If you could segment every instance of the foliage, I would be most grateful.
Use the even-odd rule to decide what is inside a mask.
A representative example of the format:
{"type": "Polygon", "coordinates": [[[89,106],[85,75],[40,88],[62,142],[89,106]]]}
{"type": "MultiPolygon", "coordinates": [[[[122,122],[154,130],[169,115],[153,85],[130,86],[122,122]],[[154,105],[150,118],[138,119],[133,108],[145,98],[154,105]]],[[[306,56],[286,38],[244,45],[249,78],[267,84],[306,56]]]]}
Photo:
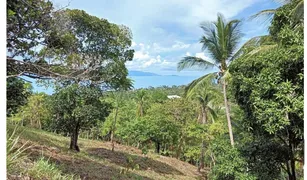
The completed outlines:
{"type": "Polygon", "coordinates": [[[54,164],[49,162],[50,161],[44,158],[45,157],[40,157],[28,171],[28,173],[32,178],[37,179],[42,179],[61,180],[67,180],[65,179],[72,180],[79,179],[81,178],[74,175],[63,175],[62,171],[54,164]]]}
{"type": "Polygon", "coordinates": [[[28,100],[27,104],[21,107],[20,108],[18,113],[14,115],[14,119],[20,122],[21,121],[23,126],[24,125],[29,125],[33,127],[41,128],[44,127],[46,128],[51,118],[51,113],[49,109],[50,108],[48,102],[48,97],[46,94],[42,93],[37,93],[39,94],[34,94],[29,97],[28,100]]]}
{"type": "Polygon", "coordinates": [[[128,72],[125,66],[125,62],[132,60],[133,56],[134,50],[128,49],[131,45],[132,34],[129,28],[122,25],[120,26],[109,22],[105,19],[101,19],[97,17],[89,15],[85,11],[74,9],[75,10],[67,9],[54,12],[52,31],[47,35],[46,40],[48,42],[48,46],[42,49],[39,56],[48,56],[50,61],[61,66],[53,66],[54,69],[70,76],[69,80],[72,80],[76,82],[82,81],[87,84],[99,84],[108,87],[110,86],[116,89],[121,87],[126,88],[131,88],[131,80],[127,79],[128,72]]]}
{"type": "Polygon", "coordinates": [[[241,156],[239,151],[235,148],[231,148],[231,147],[227,141],[225,141],[226,137],[221,137],[223,138],[217,138],[210,148],[214,152],[216,161],[214,162],[216,163],[212,170],[209,176],[213,179],[224,179],[231,180],[238,179],[255,180],[256,178],[248,173],[248,171],[247,164],[242,156],[241,156]]]}
{"type": "Polygon", "coordinates": [[[11,131],[7,130],[7,134],[6,151],[6,166],[8,171],[10,172],[14,168],[26,157],[25,152],[30,146],[27,145],[27,143],[25,143],[21,146],[17,146],[20,140],[19,137],[21,136],[17,135],[16,134],[17,130],[17,126],[16,125],[13,131],[11,131]]]}
{"type": "Polygon", "coordinates": [[[86,130],[91,127],[95,126],[99,121],[103,121],[109,113],[109,104],[99,99],[102,94],[100,90],[96,88],[92,87],[79,86],[79,85],[74,84],[67,87],[56,92],[52,97],[53,98],[52,105],[52,111],[54,115],[54,127],[60,132],[68,133],[71,135],[72,139],[75,138],[75,143],[76,143],[79,131],[80,130],[86,130]]]}
{"type": "Polygon", "coordinates": [[[24,82],[22,79],[14,77],[10,77],[12,78],[7,78],[6,86],[7,100],[7,109],[6,107],[7,115],[9,115],[9,116],[17,112],[17,111],[19,107],[24,105],[27,103],[27,99],[29,95],[31,95],[32,88],[31,84],[24,82]]]}
{"type": "MultiPolygon", "coordinates": [[[[49,27],[51,19],[51,13],[53,9],[52,3],[50,1],[40,0],[21,0],[23,1],[16,0],[12,0],[7,2],[7,49],[9,56],[13,58],[17,56],[21,56],[25,60],[30,60],[34,57],[36,52],[34,48],[42,44],[46,34],[45,34],[49,27]]],[[[13,69],[8,69],[8,74],[12,73],[13,69]]]]}
{"type": "Polygon", "coordinates": [[[302,160],[303,156],[302,146],[303,142],[303,72],[304,54],[302,26],[297,25],[295,29],[291,29],[292,21],[289,15],[293,6],[291,3],[278,9],[274,16],[270,30],[270,34],[279,46],[267,52],[261,52],[247,59],[243,56],[232,63],[229,69],[232,75],[232,91],[236,100],[244,112],[244,126],[249,130],[253,137],[253,144],[248,142],[242,151],[248,152],[246,156],[251,170],[257,177],[268,178],[279,178],[281,170],[288,175],[289,179],[296,179],[296,164],[302,160]],[[274,155],[268,155],[268,151],[274,151],[274,155]]]}

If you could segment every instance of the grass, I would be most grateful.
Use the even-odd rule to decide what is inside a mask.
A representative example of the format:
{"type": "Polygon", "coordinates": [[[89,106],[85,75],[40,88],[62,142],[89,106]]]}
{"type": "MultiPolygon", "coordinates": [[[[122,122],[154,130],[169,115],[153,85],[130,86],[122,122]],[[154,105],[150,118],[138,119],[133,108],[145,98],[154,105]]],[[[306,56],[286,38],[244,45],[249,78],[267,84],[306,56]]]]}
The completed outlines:
{"type": "MultiPolygon", "coordinates": [[[[200,179],[203,175],[197,172],[197,167],[173,158],[161,156],[153,153],[148,153],[147,157],[142,156],[142,151],[136,148],[117,144],[116,143],[114,152],[111,151],[111,143],[93,140],[84,139],[80,138],[78,142],[81,152],[77,153],[69,150],[69,145],[70,139],[56,134],[30,128],[18,128],[18,133],[21,133],[20,138],[21,140],[20,147],[28,141],[28,143],[32,147],[26,150],[26,152],[31,154],[28,157],[34,165],[32,167],[38,166],[38,169],[45,169],[40,167],[53,167],[57,173],[64,177],[69,177],[73,174],[82,179],[145,179],[149,180],[154,179],[169,180],[174,179],[179,180],[200,179]],[[40,161],[40,165],[36,163],[40,161]],[[44,157],[42,161],[42,156],[44,157]]],[[[8,126],[8,129],[13,129],[13,127],[8,126]]],[[[42,170],[43,174],[47,174],[48,173],[42,170]]],[[[34,174],[28,173],[34,178],[34,174]]]]}
{"type": "Polygon", "coordinates": [[[7,154],[6,163],[8,172],[10,172],[14,171],[14,169],[18,168],[18,164],[26,157],[26,154],[24,152],[31,146],[27,146],[27,143],[22,144],[24,145],[18,146],[19,140],[19,135],[16,134],[17,128],[17,126],[15,126],[13,130],[8,130],[7,133],[7,139],[6,150],[7,154]]]}
{"type": "Polygon", "coordinates": [[[34,179],[40,180],[41,179],[60,180],[74,180],[81,179],[77,176],[73,175],[63,175],[62,171],[54,164],[49,162],[49,160],[48,160],[43,157],[41,157],[34,163],[33,167],[28,170],[28,175],[34,179]]]}

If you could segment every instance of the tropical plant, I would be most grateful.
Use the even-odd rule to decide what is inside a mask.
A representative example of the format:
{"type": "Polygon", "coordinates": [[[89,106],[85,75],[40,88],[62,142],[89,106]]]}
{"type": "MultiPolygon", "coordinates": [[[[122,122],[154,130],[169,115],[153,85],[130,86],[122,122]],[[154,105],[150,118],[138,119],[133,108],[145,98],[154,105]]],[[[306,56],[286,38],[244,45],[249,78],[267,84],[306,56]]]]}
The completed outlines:
{"type": "Polygon", "coordinates": [[[78,180],[82,179],[80,177],[76,175],[72,175],[68,174],[63,175],[63,172],[54,164],[49,161],[50,160],[43,157],[40,157],[36,162],[35,160],[33,167],[31,167],[28,171],[29,176],[36,179],[43,179],[62,180],[78,180]]]}
{"type": "MultiPolygon", "coordinates": [[[[218,14],[217,22],[210,22],[202,23],[201,26],[204,32],[204,37],[203,35],[200,41],[203,45],[202,50],[208,50],[209,53],[212,60],[206,59],[190,56],[184,57],[178,64],[178,70],[181,70],[192,67],[197,67],[205,69],[216,66],[220,69],[218,78],[220,79],[223,75],[224,76],[227,70],[227,63],[232,60],[233,60],[233,56],[237,47],[242,34],[240,31],[240,21],[238,20],[226,21],[222,14],[218,14]]],[[[230,142],[233,147],[234,145],[234,141],[230,116],[230,113],[227,96],[227,83],[225,79],[222,82],[224,98],[224,102],[229,130],[230,142]]],[[[192,88],[207,78],[207,76],[203,76],[197,80],[189,87],[192,88]]]]}
{"type": "Polygon", "coordinates": [[[102,95],[102,91],[99,88],[82,86],[74,84],[59,90],[52,96],[52,111],[54,115],[54,119],[53,121],[55,129],[59,132],[63,132],[69,134],[71,138],[70,149],[79,151],[79,148],[77,144],[78,137],[80,130],[87,130],[92,127],[96,125],[100,121],[104,121],[105,117],[108,116],[110,107],[109,103],[99,100],[102,95]]]}
{"type": "Polygon", "coordinates": [[[20,142],[19,135],[16,135],[17,130],[18,126],[16,125],[13,131],[11,131],[7,130],[7,134],[6,151],[6,155],[7,153],[6,160],[6,166],[9,171],[13,169],[12,168],[19,164],[26,156],[25,153],[26,150],[30,148],[30,146],[25,143],[21,146],[18,147],[18,143],[20,142]]]}
{"type": "MultiPolygon", "coordinates": [[[[112,146],[112,151],[114,151],[114,136],[116,129],[116,125],[118,117],[118,113],[120,109],[120,107],[122,107],[125,100],[124,97],[124,92],[120,91],[116,91],[118,92],[111,92],[110,97],[111,95],[112,102],[113,102],[115,107],[114,108],[114,118],[111,127],[111,134],[110,139],[112,146]]],[[[111,117],[113,117],[112,115],[111,117]]]]}
{"type": "Polygon", "coordinates": [[[32,93],[32,87],[30,83],[27,83],[20,78],[14,77],[9,77],[11,78],[7,78],[6,87],[7,101],[6,112],[7,110],[7,115],[10,116],[15,113],[17,113],[18,109],[19,108],[27,103],[27,99],[32,93]]]}
{"type": "Polygon", "coordinates": [[[297,164],[302,163],[304,154],[302,147],[304,145],[303,124],[303,98],[303,82],[304,56],[303,25],[298,25],[297,28],[291,28],[292,21],[289,15],[291,13],[293,4],[288,4],[278,9],[277,10],[270,27],[270,35],[274,37],[278,43],[277,47],[268,52],[260,52],[247,59],[244,55],[237,59],[230,65],[229,70],[232,75],[232,80],[231,89],[238,104],[244,112],[244,117],[243,122],[245,129],[249,129],[254,141],[245,144],[244,151],[252,173],[262,179],[267,179],[271,177],[281,177],[282,173],[288,174],[288,179],[294,180],[299,178],[297,171],[302,171],[297,164]],[[269,155],[269,151],[275,154],[269,155]]]}
{"type": "Polygon", "coordinates": [[[45,129],[46,125],[51,118],[51,114],[48,106],[47,101],[48,96],[46,94],[42,93],[32,94],[28,99],[28,103],[25,105],[19,108],[19,112],[18,113],[14,115],[14,118],[19,121],[21,121],[22,125],[26,125],[29,124],[30,126],[42,129],[44,127],[45,129]]]}
{"type": "Polygon", "coordinates": [[[287,5],[292,4],[294,4],[293,5],[290,12],[289,11],[290,19],[295,23],[293,24],[303,23],[304,15],[304,0],[274,0],[276,1],[282,5],[282,6],[276,9],[269,9],[263,10],[251,16],[250,19],[255,19],[263,17],[265,18],[265,21],[271,21],[276,14],[276,13],[278,10],[280,8],[287,5]]]}
{"type": "Polygon", "coordinates": [[[135,96],[138,105],[137,110],[137,116],[142,117],[144,114],[144,102],[147,96],[147,94],[145,90],[143,89],[139,90],[136,93],[136,98],[135,96]]]}

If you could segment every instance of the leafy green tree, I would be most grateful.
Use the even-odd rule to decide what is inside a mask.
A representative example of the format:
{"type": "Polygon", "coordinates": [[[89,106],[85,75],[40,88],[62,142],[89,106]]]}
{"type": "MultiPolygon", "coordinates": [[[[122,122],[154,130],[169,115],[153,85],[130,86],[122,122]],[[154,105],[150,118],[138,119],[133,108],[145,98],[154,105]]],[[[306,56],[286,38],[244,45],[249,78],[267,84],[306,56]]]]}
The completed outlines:
{"type": "Polygon", "coordinates": [[[25,82],[21,79],[16,77],[9,77],[11,78],[7,78],[6,86],[7,102],[7,108],[6,106],[7,115],[10,116],[18,111],[18,108],[26,104],[27,102],[27,98],[31,95],[32,91],[32,87],[31,84],[25,82]]]}
{"type": "Polygon", "coordinates": [[[27,104],[23,106],[19,109],[19,111],[15,116],[15,118],[17,118],[22,121],[22,124],[29,124],[30,126],[42,129],[42,128],[46,128],[48,122],[51,118],[51,114],[49,108],[48,99],[47,101],[48,96],[46,94],[42,93],[37,93],[39,94],[34,94],[29,97],[28,100],[27,104]]]}
{"type": "Polygon", "coordinates": [[[100,121],[104,121],[105,117],[109,115],[110,104],[100,100],[102,93],[98,88],[82,86],[74,84],[59,90],[52,96],[53,100],[52,105],[53,103],[52,110],[55,115],[54,123],[56,129],[60,132],[69,133],[71,137],[70,149],[79,151],[79,148],[77,144],[78,137],[80,130],[85,130],[96,125],[100,121]]]}
{"type": "Polygon", "coordinates": [[[12,0],[7,2],[7,63],[7,74],[13,76],[18,74],[27,75],[31,76],[32,75],[23,71],[26,67],[22,66],[26,64],[24,64],[19,61],[13,59],[18,56],[22,58],[24,62],[31,60],[35,57],[36,53],[34,49],[36,47],[39,45],[43,45],[43,41],[46,32],[50,26],[51,17],[51,13],[53,9],[52,3],[50,1],[38,0],[24,0],[20,1],[16,0],[12,0]],[[17,66],[18,63],[21,66],[17,66]]]}
{"type": "Polygon", "coordinates": [[[279,13],[279,11],[278,10],[284,6],[291,4],[293,5],[288,15],[291,20],[296,24],[301,23],[303,23],[304,15],[304,0],[279,0],[278,3],[279,1],[282,5],[282,6],[276,9],[269,9],[263,10],[259,12],[252,16],[251,15],[251,19],[253,19],[261,17],[265,17],[270,20],[270,19],[272,20],[275,15],[279,13]]]}
{"type": "Polygon", "coordinates": [[[142,117],[144,114],[144,102],[147,97],[147,92],[143,89],[139,90],[136,93],[136,94],[135,98],[138,105],[137,110],[137,116],[142,117]]]}
{"type": "Polygon", "coordinates": [[[298,163],[302,162],[304,152],[302,149],[304,136],[303,133],[303,75],[304,58],[303,35],[303,25],[299,26],[295,29],[291,28],[293,21],[289,15],[292,12],[291,3],[278,9],[273,19],[270,29],[270,34],[275,38],[278,45],[276,48],[268,52],[256,54],[247,59],[243,56],[232,63],[230,67],[230,71],[232,75],[232,90],[236,100],[245,113],[244,123],[246,128],[250,130],[255,143],[247,144],[244,152],[249,152],[246,156],[250,165],[251,171],[259,177],[266,178],[279,178],[281,170],[287,174],[289,179],[293,180],[298,178],[297,167],[298,163]],[[274,156],[270,156],[262,152],[268,151],[268,149],[276,151],[274,156]],[[275,167],[275,172],[271,167],[275,167]],[[260,173],[259,169],[263,170],[260,173]]]}
{"type": "MultiPolygon", "coordinates": [[[[178,64],[178,70],[193,67],[197,67],[205,69],[209,67],[217,66],[220,70],[219,75],[220,77],[224,76],[228,68],[227,66],[227,62],[232,60],[240,39],[242,35],[240,31],[240,21],[234,20],[227,22],[223,15],[219,14],[216,22],[203,23],[201,26],[202,30],[203,28],[204,34],[199,42],[203,44],[203,50],[207,49],[210,54],[212,61],[207,59],[207,60],[201,58],[190,56],[184,57],[178,64]]],[[[227,96],[227,83],[225,79],[222,82],[224,98],[224,102],[226,111],[226,115],[229,129],[229,133],[231,145],[234,146],[234,141],[230,116],[230,113],[227,96]]],[[[195,84],[200,83],[207,76],[203,76],[196,81],[195,84]]],[[[190,87],[193,88],[193,86],[190,87]]]]}
{"type": "Polygon", "coordinates": [[[30,0],[28,1],[10,1],[7,6],[8,10],[7,12],[8,18],[7,24],[8,28],[7,35],[7,48],[8,54],[7,61],[8,77],[15,76],[27,76],[32,78],[64,80],[67,82],[78,82],[98,84],[108,87],[131,86],[131,81],[126,78],[128,73],[124,62],[132,60],[134,51],[130,49],[132,36],[130,29],[125,26],[120,26],[110,23],[105,19],[101,19],[95,16],[91,16],[84,11],[64,9],[53,11],[53,7],[51,2],[42,0],[30,0]],[[16,60],[17,55],[23,60],[16,60]]]}
{"type": "Polygon", "coordinates": [[[111,92],[110,97],[114,105],[114,113],[112,112],[108,118],[111,117],[113,117],[114,118],[112,122],[111,128],[111,133],[110,140],[112,144],[112,151],[114,151],[114,139],[116,128],[116,126],[118,118],[118,114],[120,110],[120,107],[122,107],[125,100],[126,100],[124,96],[125,96],[124,92],[122,91],[118,91],[116,92],[111,92]],[[111,115],[114,114],[114,117],[112,116],[111,115]]]}
{"type": "MultiPolygon", "coordinates": [[[[204,125],[208,123],[209,115],[212,122],[214,122],[217,118],[217,114],[215,110],[215,109],[219,107],[220,102],[218,101],[221,99],[222,95],[219,90],[214,83],[212,74],[208,74],[202,81],[202,83],[198,83],[196,80],[189,84],[187,88],[186,97],[190,99],[193,99],[197,101],[200,108],[199,113],[198,119],[200,123],[204,125]],[[188,87],[195,85],[193,84],[197,83],[192,89],[188,87]]],[[[204,154],[206,146],[206,142],[203,138],[201,145],[201,149],[200,164],[198,168],[198,172],[202,168],[203,170],[204,166],[204,154]]]]}

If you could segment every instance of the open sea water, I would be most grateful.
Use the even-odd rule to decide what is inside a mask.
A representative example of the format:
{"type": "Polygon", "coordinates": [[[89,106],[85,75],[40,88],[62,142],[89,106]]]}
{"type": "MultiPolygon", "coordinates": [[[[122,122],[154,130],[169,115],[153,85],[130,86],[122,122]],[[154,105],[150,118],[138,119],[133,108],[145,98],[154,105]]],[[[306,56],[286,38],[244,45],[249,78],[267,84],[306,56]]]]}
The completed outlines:
{"type": "MultiPolygon", "coordinates": [[[[177,86],[182,85],[186,85],[190,83],[194,80],[200,77],[192,76],[129,76],[133,81],[133,85],[135,89],[152,87],[167,86],[171,86],[175,85],[177,86]]],[[[35,92],[44,92],[48,94],[53,94],[53,89],[39,86],[34,81],[32,84],[34,93],[35,92]]]]}

